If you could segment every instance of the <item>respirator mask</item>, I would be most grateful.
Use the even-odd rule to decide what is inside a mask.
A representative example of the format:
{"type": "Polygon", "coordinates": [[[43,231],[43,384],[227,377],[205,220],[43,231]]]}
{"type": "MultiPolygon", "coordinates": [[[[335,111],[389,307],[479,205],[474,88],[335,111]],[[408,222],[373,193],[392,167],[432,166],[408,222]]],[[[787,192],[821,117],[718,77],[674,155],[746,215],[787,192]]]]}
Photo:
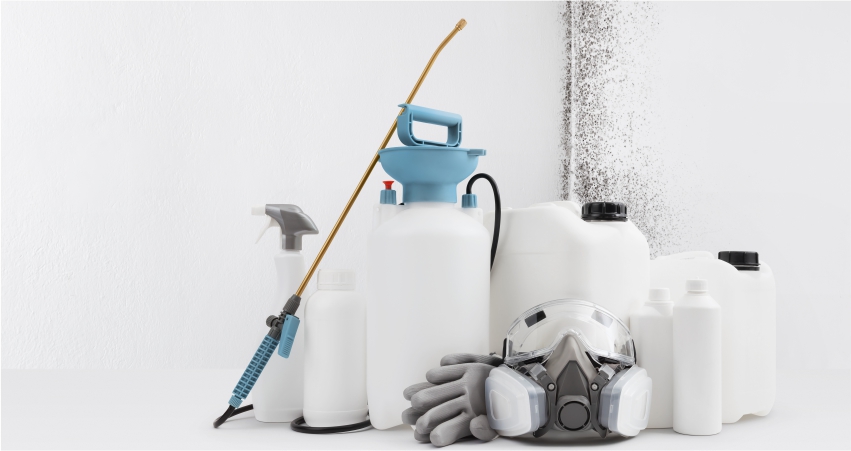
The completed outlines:
{"type": "Polygon", "coordinates": [[[564,431],[585,431],[593,429],[603,438],[610,431],[625,436],[634,436],[647,427],[653,383],[645,370],[635,365],[635,348],[627,327],[616,317],[598,305],[581,300],[557,300],[542,304],[525,312],[511,325],[503,345],[503,364],[491,371],[485,383],[488,423],[500,435],[510,437],[530,433],[535,437],[541,437],[552,429],[564,431]]]}

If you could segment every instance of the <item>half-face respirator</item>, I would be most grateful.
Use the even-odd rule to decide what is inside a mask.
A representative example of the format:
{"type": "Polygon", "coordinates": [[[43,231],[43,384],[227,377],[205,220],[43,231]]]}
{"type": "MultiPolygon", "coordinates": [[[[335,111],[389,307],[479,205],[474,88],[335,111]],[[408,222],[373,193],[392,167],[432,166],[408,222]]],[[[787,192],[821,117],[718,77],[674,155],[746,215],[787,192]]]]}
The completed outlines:
{"type": "Polygon", "coordinates": [[[511,325],[504,343],[503,357],[504,364],[492,370],[485,383],[488,423],[500,435],[510,437],[530,433],[535,437],[541,437],[552,429],[564,431],[585,431],[593,429],[603,438],[610,431],[625,436],[634,436],[647,427],[653,383],[644,369],[635,365],[635,348],[627,327],[616,317],[598,305],[581,300],[554,300],[540,305],[525,312],[511,325]]]}

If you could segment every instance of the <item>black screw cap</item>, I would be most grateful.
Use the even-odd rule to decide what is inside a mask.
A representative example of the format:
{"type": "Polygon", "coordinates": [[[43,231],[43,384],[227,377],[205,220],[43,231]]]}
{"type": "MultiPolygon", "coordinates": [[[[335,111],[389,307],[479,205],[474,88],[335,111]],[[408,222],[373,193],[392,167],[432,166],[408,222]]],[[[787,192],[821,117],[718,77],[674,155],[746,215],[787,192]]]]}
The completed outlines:
{"type": "Polygon", "coordinates": [[[588,202],[583,205],[582,210],[582,220],[615,221],[627,221],[627,205],[619,202],[588,202]]]}
{"type": "Polygon", "coordinates": [[[718,253],[718,259],[726,262],[732,265],[739,270],[759,271],[759,258],[757,252],[743,251],[722,251],[718,253]]]}

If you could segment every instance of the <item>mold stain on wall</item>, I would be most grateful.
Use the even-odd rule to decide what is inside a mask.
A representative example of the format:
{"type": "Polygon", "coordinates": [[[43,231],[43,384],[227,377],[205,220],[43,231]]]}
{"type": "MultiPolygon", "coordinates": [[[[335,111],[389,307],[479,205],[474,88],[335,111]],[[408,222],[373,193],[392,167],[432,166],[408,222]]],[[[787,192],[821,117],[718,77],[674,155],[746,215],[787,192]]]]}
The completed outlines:
{"type": "Polygon", "coordinates": [[[682,210],[674,208],[674,196],[680,188],[672,180],[658,152],[660,141],[654,86],[658,81],[658,59],[654,50],[654,40],[658,29],[657,6],[651,3],[589,2],[566,2],[562,13],[566,50],[562,129],[561,198],[581,203],[593,201],[618,201],[628,204],[629,217],[644,234],[648,241],[652,258],[680,250],[688,223],[682,210]]]}

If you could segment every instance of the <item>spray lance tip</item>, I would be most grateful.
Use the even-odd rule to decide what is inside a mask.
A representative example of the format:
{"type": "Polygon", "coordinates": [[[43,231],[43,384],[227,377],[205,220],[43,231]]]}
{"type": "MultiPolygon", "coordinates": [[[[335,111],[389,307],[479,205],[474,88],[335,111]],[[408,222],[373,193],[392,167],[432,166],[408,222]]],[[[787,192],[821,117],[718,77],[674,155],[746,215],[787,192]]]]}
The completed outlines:
{"type": "Polygon", "coordinates": [[[467,23],[467,21],[463,18],[459,20],[460,21],[456,24],[456,28],[460,31],[463,30],[467,23]]]}

